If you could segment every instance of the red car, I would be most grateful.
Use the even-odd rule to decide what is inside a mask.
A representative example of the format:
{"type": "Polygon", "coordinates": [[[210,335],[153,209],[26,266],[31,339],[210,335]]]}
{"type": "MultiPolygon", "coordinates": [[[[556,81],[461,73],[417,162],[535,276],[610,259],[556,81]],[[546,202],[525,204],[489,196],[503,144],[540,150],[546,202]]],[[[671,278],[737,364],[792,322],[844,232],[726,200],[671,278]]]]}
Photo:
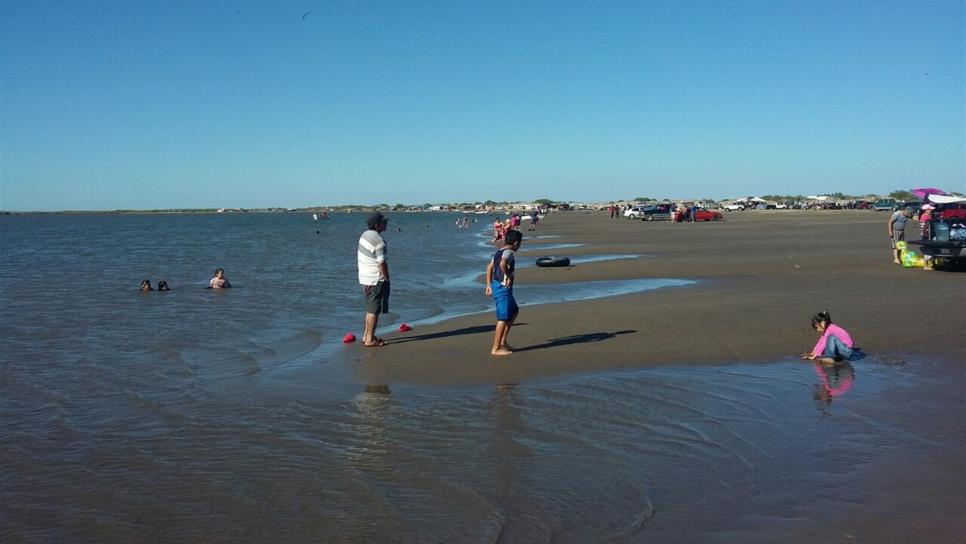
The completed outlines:
{"type": "Polygon", "coordinates": [[[694,221],[718,221],[723,219],[723,215],[719,212],[715,211],[711,211],[704,208],[696,208],[694,221]]]}
{"type": "Polygon", "coordinates": [[[962,219],[966,219],[966,203],[958,202],[957,203],[935,204],[936,211],[934,213],[935,216],[942,219],[951,219],[955,218],[962,219]]]}

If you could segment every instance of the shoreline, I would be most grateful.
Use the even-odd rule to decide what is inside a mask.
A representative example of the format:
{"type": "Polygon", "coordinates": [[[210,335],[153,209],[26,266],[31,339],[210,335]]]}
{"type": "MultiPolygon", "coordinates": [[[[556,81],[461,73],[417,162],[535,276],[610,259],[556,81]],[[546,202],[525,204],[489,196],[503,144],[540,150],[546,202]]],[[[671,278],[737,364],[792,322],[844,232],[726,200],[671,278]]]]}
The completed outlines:
{"type": "MultiPolygon", "coordinates": [[[[774,212],[737,212],[726,215],[726,221],[689,224],[610,219],[600,212],[571,212],[548,216],[533,235],[553,237],[554,244],[583,244],[566,249],[567,255],[645,255],[649,258],[597,261],[566,268],[521,267],[517,273],[517,298],[525,303],[527,285],[605,280],[685,279],[697,282],[683,289],[659,289],[607,298],[524,306],[509,339],[518,352],[504,358],[491,357],[488,349],[495,320],[491,312],[453,318],[402,333],[386,334],[391,345],[377,349],[344,350],[341,355],[357,363],[356,378],[365,383],[404,383],[434,385],[505,383],[579,373],[643,367],[768,362],[795,357],[811,348],[818,336],[808,327],[811,315],[828,309],[835,321],[846,328],[870,357],[901,358],[903,353],[957,360],[966,357],[966,345],[954,322],[941,308],[963,303],[966,275],[956,272],[911,270],[892,265],[885,230],[886,216],[862,210],[816,211],[783,210],[774,212]]],[[[528,231],[524,231],[524,243],[518,255],[519,262],[540,256],[540,244],[526,244],[528,231]]],[[[907,229],[911,240],[918,234],[916,224],[907,229]]]]}

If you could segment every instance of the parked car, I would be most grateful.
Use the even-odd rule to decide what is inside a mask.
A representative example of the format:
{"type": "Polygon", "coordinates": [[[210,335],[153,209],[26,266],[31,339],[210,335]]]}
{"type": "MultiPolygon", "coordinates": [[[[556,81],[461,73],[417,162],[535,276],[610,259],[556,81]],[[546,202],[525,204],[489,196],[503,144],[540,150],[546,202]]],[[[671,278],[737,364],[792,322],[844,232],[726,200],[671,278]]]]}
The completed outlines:
{"type": "Polygon", "coordinates": [[[723,219],[723,216],[720,212],[708,210],[704,208],[698,208],[695,212],[695,221],[718,221],[723,219]]]}
{"type": "Polygon", "coordinates": [[[641,219],[643,215],[643,210],[649,206],[638,205],[629,208],[624,212],[623,216],[628,219],[641,219]]]}
{"type": "Polygon", "coordinates": [[[921,211],[921,207],[923,203],[919,201],[912,201],[908,202],[904,202],[897,203],[896,208],[897,210],[902,209],[908,209],[913,212],[914,216],[918,216],[921,211]]]}
{"type": "Polygon", "coordinates": [[[898,209],[899,205],[896,200],[892,199],[885,199],[876,201],[872,206],[873,211],[894,211],[898,209]]]}
{"type": "Polygon", "coordinates": [[[641,211],[641,219],[645,221],[667,221],[671,219],[671,214],[673,210],[673,204],[657,204],[655,205],[645,206],[641,211]]]}
{"type": "Polygon", "coordinates": [[[733,203],[735,204],[730,204],[725,206],[724,209],[727,211],[742,211],[746,208],[743,204],[733,203]]]}
{"type": "Polygon", "coordinates": [[[775,209],[788,209],[788,205],[783,203],[778,203],[777,205],[776,203],[775,209]]]}
{"type": "Polygon", "coordinates": [[[939,219],[955,219],[966,220],[966,203],[947,203],[936,205],[936,212],[934,212],[934,216],[939,219]]]}
{"type": "Polygon", "coordinates": [[[918,246],[923,255],[942,258],[944,262],[959,264],[966,261],[966,199],[956,202],[937,204],[929,223],[929,238],[925,240],[914,240],[907,242],[911,245],[918,246]]]}

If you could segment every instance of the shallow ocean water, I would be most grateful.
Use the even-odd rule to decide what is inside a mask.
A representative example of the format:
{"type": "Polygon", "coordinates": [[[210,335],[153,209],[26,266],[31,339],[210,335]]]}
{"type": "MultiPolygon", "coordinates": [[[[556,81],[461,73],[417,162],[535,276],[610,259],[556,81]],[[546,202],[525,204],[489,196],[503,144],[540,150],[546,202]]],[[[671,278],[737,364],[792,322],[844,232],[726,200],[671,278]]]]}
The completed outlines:
{"type": "MultiPolygon", "coordinates": [[[[800,541],[849,535],[857,513],[884,506],[898,474],[938,483],[928,489],[932,500],[960,500],[966,438],[962,429],[964,370],[949,362],[872,355],[837,373],[795,360],[768,364],[646,369],[571,376],[514,384],[447,388],[355,383],[353,362],[326,357],[326,349],[358,315],[354,257],[358,217],[336,217],[324,226],[293,215],[271,216],[20,217],[2,219],[0,417],[0,537],[4,542],[145,541],[263,542],[555,542],[800,541]],[[224,266],[237,288],[219,293],[202,289],[215,266],[224,266]],[[135,290],[141,277],[168,279],[174,291],[142,295],[135,290]]],[[[451,217],[393,215],[388,239],[400,303],[394,314],[408,320],[433,319],[464,303],[468,312],[489,307],[477,285],[458,282],[480,267],[479,233],[451,229],[451,217]],[[449,301],[445,308],[432,305],[446,281],[449,301]]],[[[588,297],[670,285],[614,282],[589,287],[588,297]]],[[[957,530],[956,516],[948,516],[941,529],[957,530]]]]}

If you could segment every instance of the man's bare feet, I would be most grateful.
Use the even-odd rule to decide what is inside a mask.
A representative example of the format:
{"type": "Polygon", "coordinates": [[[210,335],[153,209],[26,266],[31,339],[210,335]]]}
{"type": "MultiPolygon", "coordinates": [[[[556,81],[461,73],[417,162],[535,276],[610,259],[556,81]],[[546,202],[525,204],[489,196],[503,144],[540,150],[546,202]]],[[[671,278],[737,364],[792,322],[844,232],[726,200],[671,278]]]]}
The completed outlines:
{"type": "Polygon", "coordinates": [[[515,351],[515,348],[514,348],[508,344],[503,344],[502,348],[506,350],[511,352],[515,351]]]}
{"type": "Polygon", "coordinates": [[[368,347],[376,347],[383,346],[388,344],[388,342],[380,338],[376,337],[377,338],[374,338],[372,342],[368,343],[363,343],[363,346],[368,347]]]}
{"type": "Polygon", "coordinates": [[[834,365],[836,361],[832,358],[828,357],[822,357],[817,359],[817,361],[824,365],[834,365]]]}
{"type": "Polygon", "coordinates": [[[491,350],[491,355],[498,356],[504,356],[511,355],[512,351],[509,350],[504,347],[502,347],[496,350],[491,350]]]}

